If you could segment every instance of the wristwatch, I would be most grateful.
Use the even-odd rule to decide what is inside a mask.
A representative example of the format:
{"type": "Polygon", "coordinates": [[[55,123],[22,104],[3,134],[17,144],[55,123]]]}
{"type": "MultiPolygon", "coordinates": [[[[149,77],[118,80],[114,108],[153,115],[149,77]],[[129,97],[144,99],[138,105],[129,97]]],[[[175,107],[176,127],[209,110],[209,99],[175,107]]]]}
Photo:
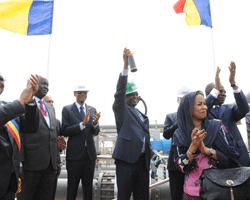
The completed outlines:
{"type": "Polygon", "coordinates": [[[232,84],[231,85],[232,88],[239,85],[237,84],[239,83],[234,82],[236,83],[232,84]]]}
{"type": "Polygon", "coordinates": [[[211,146],[210,151],[210,156],[213,156],[215,153],[215,151],[211,146]]]}

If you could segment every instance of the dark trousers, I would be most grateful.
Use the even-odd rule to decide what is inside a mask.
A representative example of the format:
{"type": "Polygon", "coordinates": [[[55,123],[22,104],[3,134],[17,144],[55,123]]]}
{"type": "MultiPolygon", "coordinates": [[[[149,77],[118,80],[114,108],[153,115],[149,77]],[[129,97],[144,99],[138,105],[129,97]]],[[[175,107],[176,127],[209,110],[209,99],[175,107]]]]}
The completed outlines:
{"type": "Polygon", "coordinates": [[[117,183],[118,191],[118,200],[129,200],[132,192],[133,192],[133,199],[136,200],[149,200],[149,170],[146,169],[146,164],[145,155],[143,154],[141,155],[136,163],[132,164],[119,160],[115,160],[116,168],[117,183]]]}
{"type": "Polygon", "coordinates": [[[5,195],[4,196],[0,198],[0,200],[14,200],[15,198],[15,192],[11,191],[7,191],[5,195]]]}
{"type": "Polygon", "coordinates": [[[47,169],[34,171],[35,170],[24,170],[24,180],[21,188],[22,192],[17,195],[17,200],[48,200],[52,198],[54,183],[56,175],[56,171],[57,170],[53,169],[51,162],[47,169]]]}
{"type": "Polygon", "coordinates": [[[53,192],[51,200],[55,200],[56,191],[57,187],[57,183],[58,179],[56,178],[54,181],[54,183],[53,192]]]}
{"type": "MultiPolygon", "coordinates": [[[[15,193],[17,189],[17,183],[15,173],[12,173],[11,176],[8,188],[4,196],[0,197],[0,200],[14,200],[15,198],[15,193]]],[[[0,178],[1,180],[1,176],[0,178]]]]}
{"type": "Polygon", "coordinates": [[[171,199],[174,200],[182,200],[183,198],[183,187],[185,178],[185,174],[181,172],[177,171],[168,170],[170,182],[171,199]]]}
{"type": "Polygon", "coordinates": [[[79,160],[67,160],[66,165],[68,177],[67,188],[67,200],[75,200],[77,196],[77,193],[80,180],[81,180],[82,185],[83,197],[84,200],[92,200],[92,189],[93,181],[95,166],[95,160],[90,160],[90,159],[87,152],[87,148],[85,146],[83,157],[79,160]]]}

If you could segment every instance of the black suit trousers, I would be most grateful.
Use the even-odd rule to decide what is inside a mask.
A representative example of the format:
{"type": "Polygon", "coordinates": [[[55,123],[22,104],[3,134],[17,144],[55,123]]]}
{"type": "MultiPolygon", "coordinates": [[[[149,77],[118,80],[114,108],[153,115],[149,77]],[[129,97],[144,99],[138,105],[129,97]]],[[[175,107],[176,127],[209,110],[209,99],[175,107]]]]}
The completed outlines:
{"type": "Polygon", "coordinates": [[[79,160],[67,160],[66,165],[68,175],[67,192],[67,200],[75,200],[77,196],[77,193],[80,180],[81,178],[82,188],[84,200],[92,200],[92,189],[93,181],[95,166],[95,160],[90,160],[89,156],[88,155],[87,149],[85,146],[83,157],[79,160]]]}
{"type": "Polygon", "coordinates": [[[6,193],[3,197],[0,198],[0,200],[14,200],[15,198],[15,192],[17,192],[13,189],[17,187],[16,184],[17,184],[16,182],[15,173],[13,173],[12,172],[10,181],[7,192],[6,193]]]}
{"type": "Polygon", "coordinates": [[[174,200],[182,200],[183,198],[183,189],[185,177],[185,174],[179,171],[176,171],[168,170],[170,182],[171,199],[174,200]]]}
{"type": "Polygon", "coordinates": [[[11,191],[7,191],[7,192],[4,196],[0,198],[0,200],[14,200],[15,198],[15,192],[11,191]]]}
{"type": "Polygon", "coordinates": [[[53,169],[51,162],[46,170],[24,170],[24,180],[22,186],[22,191],[17,196],[17,200],[48,200],[52,198],[53,189],[54,187],[54,183],[56,176],[56,170],[53,169]]]}
{"type": "Polygon", "coordinates": [[[149,198],[149,170],[146,169],[146,161],[145,156],[143,153],[136,162],[136,163],[132,164],[116,159],[115,163],[116,165],[117,186],[118,188],[118,200],[129,200],[132,192],[133,192],[133,199],[136,200],[148,200],[149,198]]]}

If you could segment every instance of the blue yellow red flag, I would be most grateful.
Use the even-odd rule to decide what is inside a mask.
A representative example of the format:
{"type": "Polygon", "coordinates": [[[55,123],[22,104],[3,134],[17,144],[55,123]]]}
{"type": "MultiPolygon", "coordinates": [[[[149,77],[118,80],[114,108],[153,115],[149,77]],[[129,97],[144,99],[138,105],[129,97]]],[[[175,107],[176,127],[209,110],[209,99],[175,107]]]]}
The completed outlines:
{"type": "Polygon", "coordinates": [[[212,27],[211,15],[210,8],[210,1],[208,0],[179,0],[173,7],[176,13],[181,13],[185,12],[186,14],[186,21],[187,25],[192,26],[204,25],[208,27],[212,27]]]}
{"type": "Polygon", "coordinates": [[[13,32],[26,35],[46,35],[52,33],[52,26],[53,14],[54,0],[0,0],[0,28],[13,32]]]}

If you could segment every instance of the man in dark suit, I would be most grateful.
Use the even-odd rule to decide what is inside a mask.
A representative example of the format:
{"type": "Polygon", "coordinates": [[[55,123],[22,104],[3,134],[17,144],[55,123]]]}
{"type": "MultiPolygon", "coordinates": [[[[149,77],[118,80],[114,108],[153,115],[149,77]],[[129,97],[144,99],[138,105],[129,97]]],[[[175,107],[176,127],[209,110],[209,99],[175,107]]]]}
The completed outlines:
{"type": "MultiPolygon", "coordinates": [[[[20,143],[22,143],[20,136],[20,131],[24,131],[27,133],[32,133],[36,132],[38,127],[39,123],[35,102],[33,100],[33,96],[36,92],[38,87],[39,77],[31,75],[33,76],[29,81],[26,87],[21,94],[20,98],[10,103],[0,101],[0,200],[14,200],[17,189],[18,184],[20,161],[20,143]]],[[[5,84],[4,83],[5,80],[0,73],[0,96],[4,89],[5,84]]]]}
{"type": "Polygon", "coordinates": [[[39,113],[39,126],[38,131],[34,134],[24,135],[23,138],[22,162],[23,168],[24,178],[22,186],[22,192],[17,195],[17,200],[47,200],[51,199],[53,190],[54,182],[57,173],[60,173],[60,159],[58,149],[58,144],[55,111],[53,107],[46,103],[44,101],[43,97],[47,95],[48,89],[48,80],[45,78],[40,76],[40,80],[37,92],[35,96],[35,100],[37,104],[37,110],[39,113]]]}
{"type": "Polygon", "coordinates": [[[148,200],[149,198],[149,176],[150,160],[153,154],[152,146],[150,144],[149,122],[148,117],[143,114],[137,109],[135,107],[139,101],[136,84],[132,83],[127,83],[128,75],[128,62],[127,58],[130,53],[130,50],[125,48],[123,53],[124,65],[124,69],[120,75],[117,85],[117,90],[115,94],[115,101],[113,105],[113,109],[115,116],[117,131],[118,135],[115,148],[113,153],[113,157],[115,160],[118,191],[118,200],[129,200],[132,192],[133,192],[133,199],[148,200]]]}
{"type": "MultiPolygon", "coordinates": [[[[59,152],[60,154],[62,151],[62,150],[66,149],[66,145],[64,136],[61,135],[61,124],[59,120],[57,118],[56,120],[56,124],[58,140],[59,152]]],[[[53,192],[51,200],[55,200],[56,191],[57,187],[57,182],[59,174],[60,173],[58,173],[54,182],[54,185],[53,192]]],[[[49,96],[45,96],[44,99],[45,102],[49,104],[53,107],[54,107],[53,104],[54,106],[54,102],[52,98],[52,97],[49,96]]]]}
{"type": "MultiPolygon", "coordinates": [[[[185,174],[179,171],[175,166],[175,160],[174,156],[175,155],[176,148],[172,146],[172,143],[171,146],[169,153],[168,165],[167,166],[169,177],[170,183],[171,199],[174,200],[182,200],[183,196],[183,190],[184,180],[185,174]]],[[[173,138],[173,135],[176,129],[178,129],[177,116],[177,112],[173,113],[171,113],[166,115],[166,120],[165,118],[164,127],[163,136],[166,140],[167,139],[173,138]]],[[[191,89],[185,86],[183,86],[178,90],[177,95],[177,101],[179,104],[181,100],[184,95],[192,91],[191,90],[191,89]]]]}
{"type": "Polygon", "coordinates": [[[66,166],[68,175],[67,192],[67,200],[74,200],[76,199],[80,178],[82,183],[83,197],[84,200],[92,200],[92,190],[94,171],[95,167],[96,153],[93,136],[98,135],[100,130],[98,122],[100,115],[94,107],[90,106],[85,103],[87,96],[89,90],[83,85],[76,85],[74,91],[74,95],[77,101],[70,105],[65,106],[62,111],[62,135],[68,137],[67,149],[66,154],[66,166]]]}
{"type": "Polygon", "coordinates": [[[240,156],[239,161],[242,166],[250,166],[250,161],[247,149],[245,145],[242,137],[239,131],[236,123],[240,120],[245,117],[245,116],[249,111],[248,103],[245,96],[243,92],[236,84],[235,79],[236,67],[234,62],[231,62],[229,69],[230,73],[229,81],[234,93],[234,97],[237,104],[224,104],[226,96],[226,92],[223,86],[218,87],[218,84],[220,84],[219,74],[220,72],[220,67],[217,68],[216,79],[216,85],[213,83],[208,84],[205,90],[207,96],[206,100],[208,108],[208,119],[220,119],[227,129],[233,136],[235,140],[235,148],[240,156]],[[221,89],[215,89],[215,87],[221,89]]]}

